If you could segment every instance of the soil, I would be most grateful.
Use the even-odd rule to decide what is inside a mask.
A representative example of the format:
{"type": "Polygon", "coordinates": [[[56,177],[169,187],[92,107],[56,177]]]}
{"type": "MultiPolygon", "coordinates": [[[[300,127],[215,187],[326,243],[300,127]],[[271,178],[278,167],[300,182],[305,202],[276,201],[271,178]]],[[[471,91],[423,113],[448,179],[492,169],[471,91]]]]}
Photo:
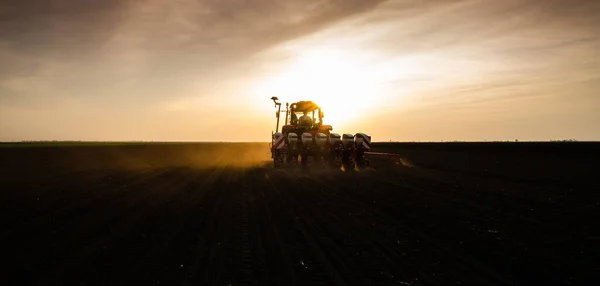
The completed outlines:
{"type": "Polygon", "coordinates": [[[305,169],[297,167],[273,169],[267,143],[230,143],[154,144],[80,146],[0,147],[0,244],[8,285],[333,285],[594,285],[600,278],[600,180],[597,166],[600,143],[374,143],[374,151],[399,153],[403,159],[400,165],[387,158],[373,158],[369,169],[345,170],[315,166],[305,169]]]}

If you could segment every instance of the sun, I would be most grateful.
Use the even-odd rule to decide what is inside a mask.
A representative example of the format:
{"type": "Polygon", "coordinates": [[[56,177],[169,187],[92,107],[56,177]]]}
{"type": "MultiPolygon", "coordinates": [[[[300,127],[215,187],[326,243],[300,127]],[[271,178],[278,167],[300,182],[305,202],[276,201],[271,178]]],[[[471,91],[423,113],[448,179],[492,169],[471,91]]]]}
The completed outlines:
{"type": "Polygon", "coordinates": [[[284,101],[293,102],[301,100],[311,100],[320,106],[324,112],[324,122],[333,126],[335,131],[352,126],[352,123],[362,119],[378,104],[378,97],[379,85],[365,64],[361,60],[350,53],[339,50],[314,49],[309,51],[302,52],[295,60],[274,76],[270,77],[260,84],[260,94],[277,96],[284,101]]]}

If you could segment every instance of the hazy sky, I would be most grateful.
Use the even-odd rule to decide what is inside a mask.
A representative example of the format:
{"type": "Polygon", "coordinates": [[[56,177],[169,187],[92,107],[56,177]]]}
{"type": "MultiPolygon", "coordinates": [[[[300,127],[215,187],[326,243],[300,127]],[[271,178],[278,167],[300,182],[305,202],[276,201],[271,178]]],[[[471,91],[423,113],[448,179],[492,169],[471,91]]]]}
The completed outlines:
{"type": "Polygon", "coordinates": [[[561,139],[600,140],[600,1],[567,0],[377,1],[355,0],[107,0],[53,1],[31,0],[0,1],[0,141],[41,140],[268,141],[275,122],[273,105],[269,98],[314,100],[324,108],[325,118],[338,133],[364,132],[373,136],[373,140],[426,141],[455,140],[544,140],[561,139]]]}

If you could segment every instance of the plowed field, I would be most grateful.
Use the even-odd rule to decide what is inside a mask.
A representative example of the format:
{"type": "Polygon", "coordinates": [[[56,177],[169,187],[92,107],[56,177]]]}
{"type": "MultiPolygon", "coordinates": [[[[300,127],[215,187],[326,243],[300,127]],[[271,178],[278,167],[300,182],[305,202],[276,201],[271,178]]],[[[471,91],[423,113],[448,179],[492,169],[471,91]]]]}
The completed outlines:
{"type": "Polygon", "coordinates": [[[374,144],[375,151],[399,152],[404,161],[400,166],[387,159],[373,159],[370,169],[344,171],[319,167],[274,169],[269,162],[270,155],[266,144],[159,144],[113,146],[7,146],[0,148],[1,178],[0,246],[9,285],[390,285],[596,285],[600,278],[600,191],[598,162],[600,146],[593,144],[526,143],[512,144],[374,144]]]}

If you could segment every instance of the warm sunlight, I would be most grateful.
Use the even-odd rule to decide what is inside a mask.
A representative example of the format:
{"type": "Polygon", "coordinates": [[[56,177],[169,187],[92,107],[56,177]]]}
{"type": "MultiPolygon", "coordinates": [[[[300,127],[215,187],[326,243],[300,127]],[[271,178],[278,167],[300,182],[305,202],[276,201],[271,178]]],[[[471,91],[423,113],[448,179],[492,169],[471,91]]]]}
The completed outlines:
{"type": "Polygon", "coordinates": [[[325,114],[324,122],[333,125],[335,131],[352,125],[352,123],[365,118],[365,114],[373,111],[377,106],[381,106],[383,97],[381,77],[377,77],[376,73],[368,68],[364,63],[365,59],[341,50],[327,49],[315,49],[304,52],[278,74],[269,78],[260,84],[258,88],[259,94],[263,94],[267,98],[271,96],[278,96],[281,100],[291,102],[302,100],[312,100],[321,106],[325,114]]]}
{"type": "Polygon", "coordinates": [[[597,127],[600,123],[598,88],[600,65],[598,57],[600,1],[587,0],[555,1],[511,0],[507,1],[335,0],[237,1],[234,9],[231,1],[199,0],[167,1],[70,1],[97,3],[65,5],[60,1],[21,0],[9,5],[0,4],[0,11],[12,16],[0,22],[0,141],[49,140],[268,141],[270,132],[276,125],[275,110],[270,97],[277,96],[282,103],[308,99],[322,106],[325,115],[323,123],[332,125],[336,133],[365,132],[377,140],[439,141],[444,140],[554,140],[559,138],[600,139],[597,127]]]}

